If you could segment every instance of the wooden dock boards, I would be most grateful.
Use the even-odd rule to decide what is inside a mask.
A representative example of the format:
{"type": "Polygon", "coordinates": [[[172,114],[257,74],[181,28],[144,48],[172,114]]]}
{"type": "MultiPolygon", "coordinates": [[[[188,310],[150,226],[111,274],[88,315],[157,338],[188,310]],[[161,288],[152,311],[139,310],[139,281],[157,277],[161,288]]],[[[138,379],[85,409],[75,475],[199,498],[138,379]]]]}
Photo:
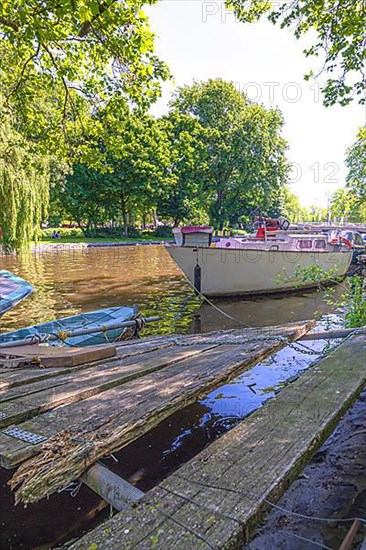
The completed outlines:
{"type": "Polygon", "coordinates": [[[357,335],[347,340],[332,353],[303,374],[299,379],[282,391],[274,400],[270,401],[183,466],[159,485],[147,493],[131,512],[118,514],[85,536],[71,547],[75,550],[86,549],[92,547],[114,549],[151,549],[172,550],[178,548],[187,548],[195,550],[240,548],[261,514],[270,507],[268,501],[275,501],[299,472],[314,451],[332,431],[341,416],[366,383],[366,357],[364,335],[357,335]]]}
{"type": "Polygon", "coordinates": [[[5,427],[31,417],[39,413],[55,408],[60,405],[76,402],[125,383],[131,380],[158,370],[202,352],[213,347],[212,345],[204,346],[195,346],[170,348],[162,355],[160,351],[153,351],[138,358],[127,358],[95,366],[76,372],[68,372],[59,376],[50,378],[7,390],[0,393],[0,427],[5,427]]]}
{"type": "Polygon", "coordinates": [[[37,382],[32,386],[35,391],[28,397],[9,392],[25,391],[27,385],[13,388],[0,395],[9,401],[0,402],[0,410],[17,402],[26,405],[27,414],[33,414],[54,406],[56,402],[63,405],[19,424],[18,427],[34,433],[53,438],[40,449],[40,445],[29,445],[0,432],[0,458],[2,466],[12,467],[37,453],[37,465],[51,456],[51,461],[43,466],[39,477],[34,470],[34,462],[25,463],[19,473],[27,482],[18,495],[28,501],[34,500],[51,493],[65,482],[65,476],[71,480],[82,474],[86,468],[100,457],[122,447],[147,431],[178,409],[195,400],[197,396],[220,384],[231,376],[286,345],[283,335],[291,340],[299,337],[313,326],[314,322],[304,322],[266,330],[267,340],[261,341],[254,338],[258,332],[241,330],[228,332],[231,345],[221,345],[229,340],[227,332],[191,337],[178,341],[176,336],[172,345],[159,350],[150,351],[129,359],[122,359],[129,364],[119,371],[114,360],[87,369],[55,377],[53,389],[49,379],[37,382]],[[76,470],[68,462],[73,453],[81,453],[81,459],[72,460],[76,470]],[[113,373],[113,378],[105,382],[103,377],[99,377],[100,372],[113,373]],[[94,390],[85,385],[89,382],[89,374],[95,385],[94,390]],[[57,448],[57,454],[48,456],[49,450],[57,448]],[[37,384],[45,384],[47,389],[43,392],[37,384]],[[137,366],[133,376],[127,370],[137,366]],[[113,382],[114,386],[107,390],[105,384],[113,382]],[[86,397],[85,391],[93,391],[93,395],[86,397]],[[52,476],[52,481],[43,479],[52,476]],[[247,339],[250,334],[255,340],[247,339]],[[148,367],[155,371],[149,373],[148,367]]]}

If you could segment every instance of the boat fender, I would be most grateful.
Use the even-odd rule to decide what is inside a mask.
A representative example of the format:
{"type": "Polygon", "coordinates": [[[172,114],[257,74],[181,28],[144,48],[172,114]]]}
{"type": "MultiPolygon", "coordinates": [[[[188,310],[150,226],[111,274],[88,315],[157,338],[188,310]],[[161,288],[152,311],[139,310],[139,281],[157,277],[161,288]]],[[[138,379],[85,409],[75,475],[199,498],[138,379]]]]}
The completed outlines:
{"type": "Polygon", "coordinates": [[[201,267],[198,263],[198,260],[197,262],[194,269],[194,287],[197,293],[201,293],[201,267]]]}

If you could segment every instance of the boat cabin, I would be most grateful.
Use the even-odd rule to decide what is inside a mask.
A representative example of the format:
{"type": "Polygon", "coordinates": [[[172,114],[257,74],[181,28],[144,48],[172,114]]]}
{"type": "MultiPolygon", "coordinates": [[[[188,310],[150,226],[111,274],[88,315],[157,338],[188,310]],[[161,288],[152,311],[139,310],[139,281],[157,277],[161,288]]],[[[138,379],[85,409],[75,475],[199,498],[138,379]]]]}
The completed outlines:
{"type": "Polygon", "coordinates": [[[207,226],[185,226],[183,227],[179,227],[173,228],[173,232],[175,239],[176,244],[179,246],[183,246],[196,247],[194,246],[209,247],[212,241],[213,227],[207,226]]]}

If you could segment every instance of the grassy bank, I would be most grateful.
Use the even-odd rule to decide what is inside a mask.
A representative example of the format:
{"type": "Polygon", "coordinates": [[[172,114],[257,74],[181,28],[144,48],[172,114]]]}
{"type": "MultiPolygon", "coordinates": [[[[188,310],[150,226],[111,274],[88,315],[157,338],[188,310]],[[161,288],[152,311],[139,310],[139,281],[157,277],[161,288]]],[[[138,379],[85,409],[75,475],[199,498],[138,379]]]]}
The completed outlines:
{"type": "Polygon", "coordinates": [[[52,245],[73,244],[103,243],[112,242],[131,243],[146,242],[150,242],[168,240],[168,239],[159,238],[155,236],[148,236],[143,236],[130,238],[120,237],[121,238],[113,237],[82,237],[84,236],[76,237],[66,236],[59,239],[53,239],[49,237],[44,237],[37,242],[32,244],[48,244],[52,245]]]}

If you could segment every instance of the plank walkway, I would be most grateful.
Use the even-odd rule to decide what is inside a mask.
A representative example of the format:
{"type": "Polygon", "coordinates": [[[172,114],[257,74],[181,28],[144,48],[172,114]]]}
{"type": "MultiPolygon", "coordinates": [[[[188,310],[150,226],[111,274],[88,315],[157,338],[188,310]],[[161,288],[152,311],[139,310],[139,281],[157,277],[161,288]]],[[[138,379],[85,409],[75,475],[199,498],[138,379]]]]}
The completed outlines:
{"type": "Polygon", "coordinates": [[[83,550],[88,548],[129,549],[157,549],[166,550],[184,548],[195,550],[240,548],[263,513],[270,507],[269,502],[278,499],[312,454],[332,431],[341,416],[356,397],[366,382],[366,359],[364,335],[355,335],[344,342],[327,357],[321,360],[277,396],[211,445],[146,494],[133,510],[118,514],[85,536],[72,546],[72,550],[83,550]]]}
{"type": "Polygon", "coordinates": [[[196,400],[199,395],[208,391],[284,346],[287,342],[298,338],[314,326],[313,320],[274,327],[221,331],[202,335],[155,337],[119,345],[117,357],[91,364],[65,369],[0,369],[0,425],[4,428],[15,425],[21,429],[48,438],[45,444],[31,445],[0,431],[0,466],[10,468],[21,465],[14,479],[22,485],[16,496],[24,502],[34,501],[46,496],[79,476],[98,459],[126,445],[149,430],[177,410],[196,400]]]}

